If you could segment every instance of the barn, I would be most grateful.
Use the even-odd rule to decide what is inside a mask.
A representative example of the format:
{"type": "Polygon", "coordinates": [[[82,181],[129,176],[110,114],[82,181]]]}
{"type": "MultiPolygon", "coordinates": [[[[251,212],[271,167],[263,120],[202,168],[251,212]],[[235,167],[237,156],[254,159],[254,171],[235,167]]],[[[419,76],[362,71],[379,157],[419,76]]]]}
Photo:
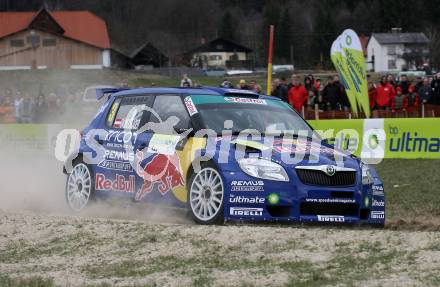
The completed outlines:
{"type": "Polygon", "coordinates": [[[100,69],[111,66],[110,47],[110,42],[106,23],[100,18],[88,11],[58,11],[50,12],[45,9],[35,12],[0,12],[0,70],[58,69],[100,69]]]}

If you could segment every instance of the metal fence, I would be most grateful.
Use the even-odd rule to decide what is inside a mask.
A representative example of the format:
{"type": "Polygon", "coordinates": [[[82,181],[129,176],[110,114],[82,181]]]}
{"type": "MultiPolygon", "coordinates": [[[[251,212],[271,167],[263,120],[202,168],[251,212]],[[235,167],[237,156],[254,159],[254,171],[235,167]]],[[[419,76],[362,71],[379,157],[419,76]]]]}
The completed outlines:
{"type": "MultiPolygon", "coordinates": [[[[423,118],[440,117],[440,105],[436,105],[422,104],[417,110],[409,111],[394,112],[390,110],[373,110],[371,113],[371,118],[423,118]]],[[[351,111],[338,110],[330,111],[320,111],[316,104],[315,108],[307,108],[303,107],[302,112],[301,112],[304,119],[308,120],[329,119],[351,119],[355,117],[351,111]]],[[[365,114],[359,113],[357,118],[365,118],[365,114]]]]}

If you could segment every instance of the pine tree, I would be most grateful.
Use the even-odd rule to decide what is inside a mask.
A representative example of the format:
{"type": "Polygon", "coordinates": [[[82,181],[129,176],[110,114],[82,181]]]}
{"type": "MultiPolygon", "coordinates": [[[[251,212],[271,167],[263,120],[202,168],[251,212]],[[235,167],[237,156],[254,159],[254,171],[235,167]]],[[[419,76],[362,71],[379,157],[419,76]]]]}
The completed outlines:
{"type": "Polygon", "coordinates": [[[221,22],[221,24],[219,30],[219,36],[230,40],[236,40],[234,20],[232,15],[230,11],[226,11],[223,16],[221,22]]]}
{"type": "Polygon", "coordinates": [[[281,14],[281,15],[278,27],[276,27],[276,31],[275,36],[277,49],[275,55],[277,60],[281,63],[286,63],[289,61],[290,57],[291,33],[291,21],[289,15],[289,11],[286,9],[284,9],[281,14]]]}

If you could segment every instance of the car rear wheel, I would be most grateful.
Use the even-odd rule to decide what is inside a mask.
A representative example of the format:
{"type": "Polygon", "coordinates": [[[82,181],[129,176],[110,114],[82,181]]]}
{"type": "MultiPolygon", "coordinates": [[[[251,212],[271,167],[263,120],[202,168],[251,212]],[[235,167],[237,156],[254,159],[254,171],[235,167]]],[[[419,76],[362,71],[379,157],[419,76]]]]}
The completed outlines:
{"type": "Polygon", "coordinates": [[[198,173],[193,173],[189,181],[188,196],[189,208],[193,218],[198,224],[222,224],[224,219],[223,211],[224,187],[222,177],[215,167],[211,164],[205,164],[198,173]]]}
{"type": "Polygon", "coordinates": [[[89,167],[81,161],[75,162],[71,173],[68,175],[66,185],[66,200],[68,205],[70,209],[76,212],[79,212],[85,209],[90,203],[93,199],[94,194],[94,190],[92,174],[89,167]]]}

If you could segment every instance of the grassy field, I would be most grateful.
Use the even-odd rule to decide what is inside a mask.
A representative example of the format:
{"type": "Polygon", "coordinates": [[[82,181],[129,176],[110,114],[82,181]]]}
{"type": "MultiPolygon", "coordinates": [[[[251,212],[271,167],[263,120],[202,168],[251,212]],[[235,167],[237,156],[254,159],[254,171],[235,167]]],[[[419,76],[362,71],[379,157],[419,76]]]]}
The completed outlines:
{"type": "Polygon", "coordinates": [[[411,160],[389,159],[376,166],[378,172],[384,182],[387,202],[387,217],[388,221],[387,226],[391,228],[399,226],[409,228],[434,228],[439,229],[440,225],[440,160],[411,160]]]}
{"type": "Polygon", "coordinates": [[[365,228],[237,225],[227,226],[204,226],[165,224],[148,224],[136,221],[77,218],[58,216],[2,213],[0,248],[0,286],[213,286],[438,286],[440,282],[440,265],[439,232],[378,230],[365,228]]]}

